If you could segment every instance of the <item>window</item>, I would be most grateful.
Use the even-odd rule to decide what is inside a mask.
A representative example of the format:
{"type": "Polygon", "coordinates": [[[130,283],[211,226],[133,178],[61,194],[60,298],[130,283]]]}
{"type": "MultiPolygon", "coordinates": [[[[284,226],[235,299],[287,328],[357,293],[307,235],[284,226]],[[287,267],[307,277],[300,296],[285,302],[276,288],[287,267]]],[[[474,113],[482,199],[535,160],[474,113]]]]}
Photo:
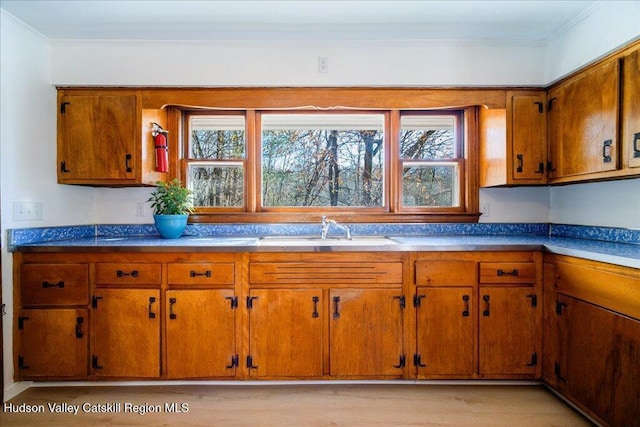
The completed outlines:
{"type": "Polygon", "coordinates": [[[461,203],[461,177],[463,162],[462,143],[459,114],[443,114],[432,113],[428,114],[401,114],[401,119],[399,143],[400,159],[402,165],[401,208],[446,208],[459,207],[461,203]]]}
{"type": "Polygon", "coordinates": [[[384,114],[266,114],[261,114],[261,199],[263,208],[282,207],[381,207],[385,206],[384,177],[384,114]]]}
{"type": "Polygon", "coordinates": [[[461,214],[464,221],[477,218],[470,210],[468,194],[475,190],[466,171],[467,158],[464,137],[468,116],[463,111],[337,110],[299,110],[184,111],[183,118],[182,178],[194,193],[197,220],[252,221],[314,221],[321,214],[333,215],[341,220],[384,221],[422,221],[429,215],[439,221],[450,221],[453,215],[461,214]]]}
{"type": "Polygon", "coordinates": [[[193,191],[194,205],[200,207],[243,208],[245,204],[244,192],[245,160],[246,154],[245,119],[244,115],[188,115],[187,174],[187,185],[193,191]]]}

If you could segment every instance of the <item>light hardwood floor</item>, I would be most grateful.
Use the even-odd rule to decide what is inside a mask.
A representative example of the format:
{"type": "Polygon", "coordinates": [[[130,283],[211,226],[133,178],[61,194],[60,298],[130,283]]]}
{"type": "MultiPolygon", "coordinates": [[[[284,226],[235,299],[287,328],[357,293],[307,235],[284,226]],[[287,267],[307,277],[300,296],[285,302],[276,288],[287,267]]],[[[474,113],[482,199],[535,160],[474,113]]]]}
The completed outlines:
{"type": "Polygon", "coordinates": [[[62,387],[31,388],[11,400],[12,404],[44,405],[44,413],[9,413],[6,406],[0,416],[0,426],[128,426],[143,425],[166,426],[350,426],[447,426],[538,427],[591,426],[590,422],[542,386],[502,385],[350,384],[310,384],[306,385],[227,385],[221,386],[195,385],[134,387],[130,386],[62,387]],[[49,412],[48,403],[80,405],[79,413],[75,415],[49,412]],[[93,413],[84,411],[94,405],[105,405],[111,403],[121,403],[116,413],[93,413]],[[159,405],[162,412],[141,414],[127,411],[136,409],[129,405],[159,405]],[[186,403],[187,412],[168,412],[165,405],[186,403]]]}

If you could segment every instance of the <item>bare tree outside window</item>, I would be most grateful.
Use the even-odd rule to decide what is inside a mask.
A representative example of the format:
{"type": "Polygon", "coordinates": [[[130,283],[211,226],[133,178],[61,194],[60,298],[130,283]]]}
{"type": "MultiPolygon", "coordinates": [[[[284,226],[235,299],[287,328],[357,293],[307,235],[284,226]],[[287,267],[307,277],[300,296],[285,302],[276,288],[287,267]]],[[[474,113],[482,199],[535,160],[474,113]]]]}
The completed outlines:
{"type": "Polygon", "coordinates": [[[293,115],[281,116],[264,114],[263,119],[262,144],[262,204],[266,207],[384,207],[384,158],[383,115],[293,115]]]}

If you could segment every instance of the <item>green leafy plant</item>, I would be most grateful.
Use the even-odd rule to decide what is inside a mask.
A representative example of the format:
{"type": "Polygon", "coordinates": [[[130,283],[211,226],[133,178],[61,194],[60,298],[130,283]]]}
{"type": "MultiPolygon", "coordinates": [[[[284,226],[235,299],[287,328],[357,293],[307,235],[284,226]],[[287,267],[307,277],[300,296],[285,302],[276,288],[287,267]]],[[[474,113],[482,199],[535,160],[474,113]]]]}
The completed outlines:
{"type": "Polygon", "coordinates": [[[167,183],[159,181],[156,184],[156,188],[147,202],[151,202],[151,207],[156,215],[178,215],[189,214],[193,212],[192,191],[186,187],[182,187],[181,183],[177,178],[167,183]]]}

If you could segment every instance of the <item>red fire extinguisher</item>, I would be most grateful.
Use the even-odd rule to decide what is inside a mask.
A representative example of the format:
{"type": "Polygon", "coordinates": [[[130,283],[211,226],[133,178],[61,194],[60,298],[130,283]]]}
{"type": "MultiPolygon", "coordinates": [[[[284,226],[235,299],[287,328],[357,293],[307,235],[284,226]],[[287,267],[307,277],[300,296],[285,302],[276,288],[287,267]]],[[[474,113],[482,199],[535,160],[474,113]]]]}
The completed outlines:
{"type": "Polygon", "coordinates": [[[152,123],[152,135],[154,138],[154,142],[156,154],[156,172],[168,172],[168,131],[164,130],[161,126],[156,123],[152,123]]]}

